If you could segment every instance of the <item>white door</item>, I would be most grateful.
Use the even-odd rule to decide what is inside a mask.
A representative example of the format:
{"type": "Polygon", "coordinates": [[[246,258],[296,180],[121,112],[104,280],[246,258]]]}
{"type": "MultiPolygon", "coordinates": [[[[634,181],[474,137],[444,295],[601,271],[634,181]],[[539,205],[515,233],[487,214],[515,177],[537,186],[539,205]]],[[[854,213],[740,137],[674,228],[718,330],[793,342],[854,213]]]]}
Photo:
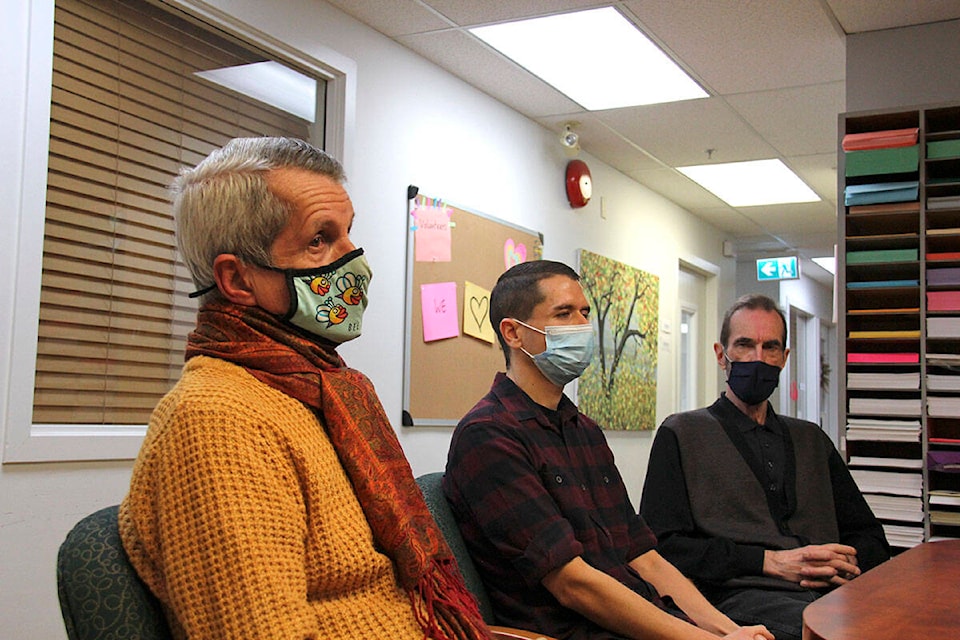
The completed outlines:
{"type": "Polygon", "coordinates": [[[682,264],[679,269],[678,290],[679,304],[677,361],[675,369],[677,373],[676,380],[675,411],[683,411],[701,407],[708,403],[708,399],[704,397],[705,379],[704,363],[708,361],[707,353],[713,354],[711,347],[713,339],[706,335],[706,323],[703,319],[706,302],[706,276],[689,268],[682,264]]]}

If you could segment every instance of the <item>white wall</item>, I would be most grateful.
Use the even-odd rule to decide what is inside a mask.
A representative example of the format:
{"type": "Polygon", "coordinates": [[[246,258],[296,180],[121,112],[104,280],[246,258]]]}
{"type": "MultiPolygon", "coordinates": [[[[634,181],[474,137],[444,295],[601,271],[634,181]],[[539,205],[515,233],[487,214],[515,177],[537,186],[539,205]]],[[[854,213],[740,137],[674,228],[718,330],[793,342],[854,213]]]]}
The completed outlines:
{"type": "MultiPolygon", "coordinates": [[[[402,396],[404,275],[407,220],[405,192],[408,184],[419,185],[421,192],[543,232],[545,257],[575,264],[577,249],[584,248],[660,275],[661,319],[675,317],[678,259],[695,257],[720,267],[717,288],[720,308],[733,298],[735,264],[721,255],[722,233],[587,155],[594,179],[594,200],[583,210],[571,210],[564,197],[563,171],[566,161],[555,135],[375,32],[317,0],[217,0],[209,4],[318,59],[328,48],[354,60],[357,66],[356,123],[349,162],[349,188],[357,213],[353,234],[356,244],[365,248],[375,274],[363,337],[342,349],[347,362],[370,375],[393,422],[399,426],[402,396]]],[[[0,469],[0,636],[21,639],[65,637],[56,598],[54,568],[56,551],[65,534],[79,518],[101,506],[118,503],[126,491],[131,462],[7,464],[0,469]]],[[[0,40],[0,68],[6,85],[0,113],[5,124],[0,135],[0,152],[5,170],[0,176],[5,233],[0,234],[0,396],[6,399],[12,377],[10,333],[17,280],[15,251],[20,171],[22,167],[27,58],[26,21],[30,5],[25,2],[7,4],[0,40]]],[[[450,429],[396,428],[416,475],[441,469],[444,464],[450,429]]],[[[651,433],[607,433],[635,504],[639,500],[651,433]]],[[[658,424],[674,401],[673,351],[660,350],[658,424]]]]}

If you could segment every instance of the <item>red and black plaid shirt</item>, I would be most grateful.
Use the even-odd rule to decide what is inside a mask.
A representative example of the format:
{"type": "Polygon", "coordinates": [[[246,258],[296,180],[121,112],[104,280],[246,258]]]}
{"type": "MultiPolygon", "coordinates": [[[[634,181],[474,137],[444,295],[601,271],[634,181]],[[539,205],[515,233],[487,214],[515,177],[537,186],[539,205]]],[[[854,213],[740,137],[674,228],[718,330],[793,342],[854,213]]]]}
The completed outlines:
{"type": "Polygon", "coordinates": [[[470,552],[487,587],[500,624],[530,629],[560,638],[617,638],[577,613],[562,606],[541,583],[545,575],[579,556],[593,567],[607,573],[652,602],[663,606],[654,588],[643,580],[627,563],[656,547],[656,538],[641,517],[634,512],[612,454],[598,425],[580,412],[565,395],[555,413],[535,403],[503,373],[498,374],[489,393],[462,419],[453,435],[443,486],[470,552]]]}

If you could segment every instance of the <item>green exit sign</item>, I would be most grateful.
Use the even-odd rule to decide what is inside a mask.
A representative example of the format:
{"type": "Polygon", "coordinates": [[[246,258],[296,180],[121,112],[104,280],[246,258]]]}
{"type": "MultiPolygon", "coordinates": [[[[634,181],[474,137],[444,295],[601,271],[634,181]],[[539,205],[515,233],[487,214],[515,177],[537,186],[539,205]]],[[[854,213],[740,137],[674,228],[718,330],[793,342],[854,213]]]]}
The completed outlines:
{"type": "Polygon", "coordinates": [[[792,279],[799,279],[799,268],[797,256],[784,257],[757,259],[757,281],[764,281],[792,279]]]}

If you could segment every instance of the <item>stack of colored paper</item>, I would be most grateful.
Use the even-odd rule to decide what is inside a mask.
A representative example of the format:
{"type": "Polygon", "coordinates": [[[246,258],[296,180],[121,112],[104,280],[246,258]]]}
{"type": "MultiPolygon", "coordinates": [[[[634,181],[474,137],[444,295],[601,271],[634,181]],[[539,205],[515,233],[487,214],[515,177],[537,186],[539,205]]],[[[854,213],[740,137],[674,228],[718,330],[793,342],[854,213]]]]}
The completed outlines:
{"type": "Polygon", "coordinates": [[[927,291],[927,311],[960,311],[960,291],[927,291]]]}
{"type": "Polygon", "coordinates": [[[847,363],[854,363],[884,364],[905,363],[919,363],[919,353],[905,352],[889,352],[885,353],[867,352],[848,352],[847,357],[847,363]]]}
{"type": "Polygon", "coordinates": [[[928,391],[947,391],[960,392],[960,375],[940,374],[927,374],[926,378],[928,391]]]}
{"type": "Polygon", "coordinates": [[[884,398],[874,397],[872,398],[849,398],[849,413],[854,414],[892,416],[920,416],[922,412],[921,398],[884,398]]]}
{"type": "Polygon", "coordinates": [[[906,262],[917,261],[919,258],[919,249],[879,249],[874,250],[848,251],[846,255],[846,261],[848,265],[859,264],[867,264],[889,262],[906,262]]]}
{"type": "Polygon", "coordinates": [[[921,425],[919,420],[903,420],[876,418],[848,417],[846,436],[848,441],[881,441],[904,442],[919,442],[921,425]]]}
{"type": "MultiPolygon", "coordinates": [[[[847,377],[847,389],[913,390],[920,389],[920,372],[895,373],[875,372],[848,372],[847,377]]],[[[960,375],[956,378],[960,381],[960,375]]]]}
{"type": "Polygon", "coordinates": [[[919,144],[906,147],[886,148],[846,152],[845,162],[845,176],[857,176],[913,172],[917,171],[919,164],[919,144]]]}
{"type": "Polygon", "coordinates": [[[878,518],[882,519],[923,523],[923,506],[921,498],[905,496],[895,496],[872,494],[863,494],[871,509],[878,518]]]}
{"type": "Polygon", "coordinates": [[[927,143],[927,158],[941,158],[960,157],[960,140],[943,140],[941,141],[933,141],[927,143]]]}
{"type": "Polygon", "coordinates": [[[930,338],[956,338],[960,337],[960,317],[931,317],[927,319],[927,336],[930,338]]]}
{"type": "Polygon", "coordinates": [[[960,397],[952,396],[931,396],[927,397],[927,414],[933,417],[960,418],[960,397]]]}
{"type": "Polygon", "coordinates": [[[922,475],[913,471],[907,472],[887,472],[867,470],[851,469],[850,473],[862,492],[920,497],[922,493],[922,475]]]}
{"type": "Polygon", "coordinates": [[[843,137],[841,145],[844,151],[852,151],[887,148],[905,147],[917,144],[919,129],[918,127],[890,130],[872,131],[860,133],[849,133],[843,137]]]}
{"type": "Polygon", "coordinates": [[[845,205],[849,206],[856,205],[911,201],[917,200],[919,192],[919,181],[907,181],[854,185],[848,185],[845,189],[845,205]]]}
{"type": "Polygon", "coordinates": [[[928,285],[947,286],[953,285],[960,286],[960,268],[931,268],[926,271],[928,285]]]}

